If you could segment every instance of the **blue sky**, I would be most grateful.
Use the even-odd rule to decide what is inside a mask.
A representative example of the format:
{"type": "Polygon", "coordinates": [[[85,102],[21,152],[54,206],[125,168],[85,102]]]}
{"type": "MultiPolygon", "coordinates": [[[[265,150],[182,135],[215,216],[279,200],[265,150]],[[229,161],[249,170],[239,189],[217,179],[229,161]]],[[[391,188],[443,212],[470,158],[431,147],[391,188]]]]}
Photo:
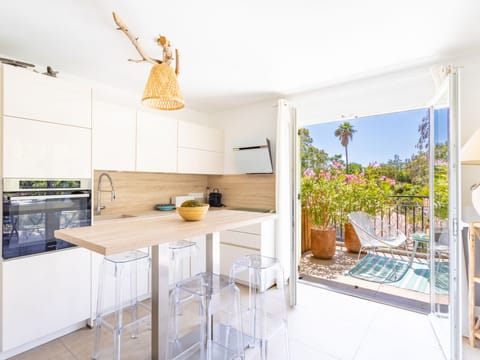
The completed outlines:
{"type": "MultiPolygon", "coordinates": [[[[374,161],[384,163],[393,158],[397,153],[402,161],[418,151],[415,147],[419,138],[418,127],[423,117],[429,112],[427,108],[407,111],[377,115],[348,120],[357,131],[353,134],[353,138],[348,147],[350,163],[359,163],[365,166],[374,161]]],[[[334,136],[334,132],[343,121],[337,121],[307,126],[313,139],[313,145],[326,151],[329,155],[340,154],[345,158],[345,152],[338,138],[334,136]]],[[[440,117],[435,126],[436,131],[436,141],[445,142],[447,134],[447,111],[439,110],[440,117]]]]}

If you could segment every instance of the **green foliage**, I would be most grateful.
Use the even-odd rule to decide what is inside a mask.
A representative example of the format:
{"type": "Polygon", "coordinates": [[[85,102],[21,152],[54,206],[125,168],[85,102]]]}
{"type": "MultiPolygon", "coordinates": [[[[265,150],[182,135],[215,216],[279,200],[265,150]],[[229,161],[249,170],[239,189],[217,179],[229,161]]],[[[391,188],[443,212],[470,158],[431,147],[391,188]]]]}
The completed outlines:
{"type": "Polygon", "coordinates": [[[349,163],[349,173],[352,174],[358,174],[362,172],[363,168],[364,167],[360,164],[356,163],[349,163]]]}
{"type": "Polygon", "coordinates": [[[393,189],[395,184],[395,180],[382,175],[380,168],[375,166],[368,166],[361,172],[357,174],[346,174],[346,183],[343,189],[342,198],[341,214],[339,218],[341,224],[348,222],[347,216],[349,212],[359,211],[363,211],[369,214],[374,215],[384,212],[392,205],[391,195],[393,195],[393,189]]]}
{"type": "Polygon", "coordinates": [[[333,228],[339,217],[341,209],[342,194],[341,190],[345,183],[345,175],[336,171],[328,171],[320,170],[317,175],[314,171],[307,169],[302,178],[301,189],[302,205],[308,212],[313,224],[323,229],[333,228]]]}
{"type": "Polygon", "coordinates": [[[355,211],[364,211],[373,215],[385,210],[391,203],[390,195],[392,195],[395,181],[379,174],[379,169],[373,166],[368,167],[358,174],[346,174],[343,165],[337,162],[333,162],[328,170],[320,170],[318,174],[311,170],[306,170],[302,179],[302,205],[308,212],[314,225],[325,229],[333,227],[337,223],[342,224],[346,223],[348,213],[355,211]]]}
{"type": "Polygon", "coordinates": [[[444,163],[439,163],[435,165],[434,173],[435,171],[434,180],[434,215],[439,218],[444,219],[448,218],[448,202],[449,198],[448,189],[448,166],[444,163]]]}
{"type": "MultiPolygon", "coordinates": [[[[424,205],[421,196],[429,196],[429,113],[428,108],[418,128],[419,139],[416,146],[417,152],[407,159],[401,159],[398,154],[394,154],[392,159],[383,164],[365,167],[356,163],[348,164],[348,145],[356,131],[350,123],[344,122],[337,128],[334,134],[345,148],[345,163],[341,154],[330,155],[323,150],[313,146],[313,140],[310,136],[308,129],[300,129],[301,153],[301,167],[303,174],[313,170],[313,176],[303,176],[302,181],[302,198],[305,206],[311,206],[314,222],[319,226],[329,227],[336,222],[345,222],[348,212],[361,210],[373,215],[391,205],[390,195],[407,196],[418,196],[415,198],[400,198],[401,205],[424,205]],[[326,173],[330,174],[330,181],[326,182],[326,173]],[[329,216],[326,212],[329,208],[332,212],[329,216]],[[323,171],[324,176],[316,175],[323,171]],[[315,195],[320,198],[308,198],[315,195]]],[[[435,193],[433,206],[436,218],[448,218],[448,143],[436,143],[434,151],[435,160],[434,189],[435,193]]]]}
{"type": "Polygon", "coordinates": [[[430,116],[429,109],[426,109],[426,112],[421,121],[418,128],[419,138],[418,143],[417,141],[416,148],[421,152],[426,151],[424,152],[428,152],[429,147],[429,143],[430,121],[430,116]]]}
{"type": "Polygon", "coordinates": [[[317,171],[320,169],[325,167],[328,160],[328,155],[325,151],[317,149],[313,144],[313,140],[310,135],[308,129],[303,128],[299,129],[300,139],[300,151],[301,169],[302,173],[307,169],[313,169],[317,171]]]}
{"type": "Polygon", "coordinates": [[[339,138],[340,141],[342,146],[347,147],[351,139],[352,141],[353,135],[356,131],[353,126],[348,122],[343,122],[343,123],[339,125],[339,127],[335,130],[334,135],[339,138]]]}
{"type": "Polygon", "coordinates": [[[353,127],[349,122],[343,122],[343,123],[339,125],[339,127],[335,130],[334,135],[340,139],[341,145],[345,148],[345,152],[346,172],[349,173],[348,149],[348,145],[351,140],[352,140],[353,136],[353,135],[356,131],[353,127]]]}

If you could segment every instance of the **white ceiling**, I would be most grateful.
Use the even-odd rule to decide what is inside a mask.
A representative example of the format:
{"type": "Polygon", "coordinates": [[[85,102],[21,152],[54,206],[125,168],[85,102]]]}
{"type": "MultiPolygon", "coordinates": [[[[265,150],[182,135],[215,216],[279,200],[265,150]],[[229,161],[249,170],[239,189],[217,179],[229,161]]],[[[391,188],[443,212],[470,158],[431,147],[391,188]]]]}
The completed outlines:
{"type": "Polygon", "coordinates": [[[186,106],[200,111],[212,112],[269,98],[311,90],[356,78],[433,61],[459,53],[471,52],[480,47],[480,0],[245,0],[239,1],[217,0],[178,0],[174,1],[148,0],[2,0],[0,4],[0,54],[40,65],[50,65],[55,69],[105,83],[141,94],[151,65],[130,63],[126,59],[139,57],[132,45],[122,32],[116,31],[111,12],[115,10],[152,56],[161,58],[161,48],[155,45],[154,38],[160,34],[166,35],[181,52],[179,81],[186,100],[186,106]]]}

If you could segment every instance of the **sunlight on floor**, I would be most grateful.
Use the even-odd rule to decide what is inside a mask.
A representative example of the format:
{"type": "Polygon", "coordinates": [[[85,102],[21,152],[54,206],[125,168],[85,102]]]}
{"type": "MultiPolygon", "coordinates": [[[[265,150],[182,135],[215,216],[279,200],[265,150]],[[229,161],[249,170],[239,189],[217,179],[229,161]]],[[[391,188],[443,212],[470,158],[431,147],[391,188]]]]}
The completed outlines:
{"type": "MultiPolygon", "coordinates": [[[[298,306],[289,312],[289,331],[291,360],[332,360],[336,359],[355,360],[395,359],[422,360],[443,360],[443,355],[431,328],[428,317],[421,314],[336,293],[305,284],[298,284],[298,306]]],[[[90,360],[93,341],[93,331],[85,328],[12,358],[16,360],[90,360]]],[[[122,359],[149,359],[150,333],[149,328],[143,328],[138,339],[130,339],[126,335],[122,359]]],[[[464,360],[480,359],[480,349],[471,349],[464,341],[464,360]]],[[[247,360],[256,358],[247,354],[247,360]]]]}

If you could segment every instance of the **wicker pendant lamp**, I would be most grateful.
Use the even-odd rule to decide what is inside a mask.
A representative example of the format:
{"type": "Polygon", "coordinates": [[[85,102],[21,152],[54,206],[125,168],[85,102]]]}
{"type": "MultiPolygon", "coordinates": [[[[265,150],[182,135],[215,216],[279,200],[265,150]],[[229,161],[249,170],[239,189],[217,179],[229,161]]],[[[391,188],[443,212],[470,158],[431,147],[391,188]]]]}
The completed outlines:
{"type": "Polygon", "coordinates": [[[165,63],[153,65],[145,87],[142,99],[142,104],[151,108],[165,110],[176,110],[184,107],[184,100],[180,90],[176,75],[172,67],[165,63]]]}
{"type": "Polygon", "coordinates": [[[157,44],[163,48],[163,60],[159,60],[146,55],[138,42],[138,38],[132,35],[126,26],[114,12],[113,14],[114,21],[118,26],[119,30],[123,31],[133,44],[141,56],[140,60],[129,60],[135,62],[148,62],[153,64],[146,84],[142,98],[142,104],[151,108],[162,110],[177,110],[184,107],[184,99],[181,93],[177,78],[179,71],[179,56],[178,49],[175,49],[175,71],[170,65],[173,59],[172,49],[169,41],[164,36],[160,36],[157,40],[157,44]]]}

